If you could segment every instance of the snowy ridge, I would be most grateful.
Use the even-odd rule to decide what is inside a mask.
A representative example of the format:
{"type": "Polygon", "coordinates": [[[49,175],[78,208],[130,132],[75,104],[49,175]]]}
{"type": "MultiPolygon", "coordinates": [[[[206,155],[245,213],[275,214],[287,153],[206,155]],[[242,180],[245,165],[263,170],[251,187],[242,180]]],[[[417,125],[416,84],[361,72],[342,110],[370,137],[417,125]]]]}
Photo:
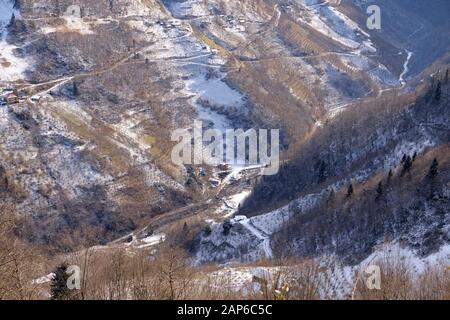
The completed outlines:
{"type": "Polygon", "coordinates": [[[245,216],[236,216],[230,220],[232,226],[230,234],[224,234],[222,224],[213,223],[211,234],[202,238],[200,248],[196,255],[195,262],[197,265],[213,261],[220,262],[227,262],[234,261],[249,262],[264,259],[272,259],[275,255],[271,246],[271,236],[276,232],[280,230],[283,226],[295,212],[303,212],[315,206],[324,195],[326,193],[320,193],[316,194],[311,194],[296,200],[284,207],[269,213],[249,218],[245,216]]]}
{"type": "MultiPolygon", "coordinates": [[[[392,264],[403,263],[412,273],[412,277],[417,277],[422,275],[431,270],[447,269],[450,263],[450,245],[446,245],[441,247],[440,251],[426,257],[421,258],[412,251],[404,248],[397,243],[390,243],[378,247],[372,254],[359,264],[355,265],[341,265],[336,258],[329,256],[318,257],[315,261],[325,268],[324,274],[321,275],[320,280],[324,282],[322,290],[319,293],[322,299],[350,299],[357,280],[362,278],[367,267],[371,265],[378,265],[382,268],[384,263],[392,264]]],[[[249,294],[259,292],[260,288],[260,283],[255,279],[273,279],[281,275],[281,284],[289,281],[289,274],[298,266],[294,265],[292,266],[256,267],[249,266],[245,267],[226,267],[208,274],[208,279],[219,286],[236,292],[240,291],[249,294]]]]}
{"type": "Polygon", "coordinates": [[[343,45],[359,52],[375,52],[377,51],[370,38],[370,35],[360,28],[355,22],[332,6],[327,1],[320,3],[308,1],[303,5],[310,14],[309,14],[307,19],[298,18],[303,22],[309,25],[317,31],[337,42],[343,45]]]}

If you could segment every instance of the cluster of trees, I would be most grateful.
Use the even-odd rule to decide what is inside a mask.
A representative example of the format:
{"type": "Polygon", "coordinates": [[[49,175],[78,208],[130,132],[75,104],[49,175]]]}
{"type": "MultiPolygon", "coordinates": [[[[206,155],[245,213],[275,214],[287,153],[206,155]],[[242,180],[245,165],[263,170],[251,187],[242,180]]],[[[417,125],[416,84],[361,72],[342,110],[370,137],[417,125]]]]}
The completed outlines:
{"type": "MultiPolygon", "coordinates": [[[[15,13],[13,12],[11,16],[10,21],[7,27],[11,33],[11,34],[16,35],[20,35],[26,31],[27,31],[26,25],[21,19],[17,19],[15,13]]],[[[15,0],[14,3],[14,9],[19,10],[21,9],[21,3],[19,0],[15,0]]]]}
{"type": "Polygon", "coordinates": [[[306,212],[298,212],[275,237],[275,243],[281,256],[305,256],[325,254],[337,254],[349,263],[357,263],[369,255],[378,242],[398,239],[413,249],[420,255],[427,255],[436,251],[450,239],[444,228],[450,224],[450,217],[448,213],[448,196],[446,192],[449,174],[448,147],[443,145],[409,162],[405,160],[386,174],[376,176],[362,183],[353,183],[336,190],[332,189],[329,195],[316,207],[306,212]]]}
{"type": "Polygon", "coordinates": [[[391,257],[385,256],[373,262],[380,267],[381,275],[380,283],[381,285],[379,290],[372,290],[367,287],[367,280],[360,276],[357,278],[352,295],[352,299],[367,300],[450,300],[450,270],[445,266],[439,264],[434,266],[430,266],[422,273],[418,275],[413,272],[410,264],[396,256],[391,257]]]}
{"type": "Polygon", "coordinates": [[[448,67],[442,75],[440,72],[436,75],[432,76],[429,88],[425,98],[435,104],[439,104],[444,98],[447,102],[449,98],[448,93],[448,86],[450,79],[449,73],[450,71],[448,67]],[[443,92],[443,88],[445,88],[445,92],[443,92]]]}
{"type": "Polygon", "coordinates": [[[152,299],[164,300],[187,299],[197,290],[192,284],[197,281],[195,269],[190,266],[187,252],[180,247],[162,246],[156,253],[143,249],[135,252],[131,252],[123,247],[105,249],[100,252],[94,249],[89,249],[73,254],[55,268],[53,278],[50,285],[51,298],[57,300],[83,300],[87,299],[116,300],[133,299],[137,300],[152,299]],[[66,285],[69,279],[67,269],[69,265],[75,265],[80,267],[81,272],[79,281],[80,289],[71,289],[66,285]]]}
{"type": "Polygon", "coordinates": [[[448,71],[436,75],[430,83],[426,84],[414,95],[398,95],[394,93],[351,107],[316,132],[301,148],[296,156],[282,166],[278,175],[263,178],[252,195],[241,208],[240,213],[248,215],[254,215],[278,208],[302,196],[328,190],[329,195],[314,208],[306,212],[293,208],[294,216],[275,237],[273,244],[282,257],[297,256],[301,257],[325,254],[337,254],[349,263],[357,263],[368,256],[380,241],[400,240],[421,255],[425,256],[437,250],[444,244],[450,242],[445,226],[450,224],[448,191],[449,175],[448,153],[450,113],[448,98],[443,94],[449,90],[448,71]],[[398,157],[399,146],[418,146],[402,157],[398,157]],[[423,141],[432,142],[436,147],[421,148],[423,141]]]}
{"type": "MultiPolygon", "coordinates": [[[[57,300],[84,300],[88,299],[109,300],[134,299],[138,300],[159,299],[169,300],[178,299],[232,299],[301,300],[345,298],[352,299],[448,299],[450,294],[449,276],[442,272],[428,273],[416,280],[408,269],[398,269],[397,265],[383,265],[382,291],[368,291],[362,279],[357,278],[354,284],[345,282],[332,272],[335,261],[321,262],[310,260],[283,259],[248,267],[257,267],[262,270],[268,270],[254,276],[252,282],[240,287],[233,287],[229,275],[214,267],[193,267],[191,259],[187,251],[168,242],[155,248],[134,250],[126,246],[120,246],[104,248],[92,248],[66,255],[51,258],[19,241],[14,233],[15,226],[14,207],[11,203],[3,201],[0,208],[0,300],[52,299],[57,300]],[[67,273],[69,266],[79,266],[79,288],[69,288],[68,283],[72,274],[67,273]],[[36,280],[52,271],[49,282],[36,280]],[[351,297],[347,288],[355,285],[351,297]],[[348,296],[341,296],[342,292],[347,292],[348,296]]],[[[186,233],[190,227],[183,224],[182,228],[186,233]]]]}
{"type": "Polygon", "coordinates": [[[254,273],[253,280],[240,286],[232,286],[233,279],[226,273],[220,274],[216,268],[197,268],[191,267],[185,251],[175,247],[163,247],[155,254],[144,251],[131,254],[122,248],[99,254],[94,251],[84,251],[70,261],[82,266],[80,289],[70,290],[66,284],[69,279],[66,271],[69,263],[63,263],[57,266],[50,287],[50,298],[56,300],[123,300],[127,299],[144,300],[217,299],[299,300],[340,299],[362,299],[366,300],[385,299],[448,299],[450,295],[450,283],[447,269],[436,266],[419,276],[413,275],[411,267],[395,256],[387,256],[372,263],[380,267],[381,273],[380,290],[371,290],[366,286],[367,280],[362,271],[355,271],[353,280],[344,277],[337,261],[330,259],[320,261],[311,259],[297,260],[280,260],[248,266],[248,273],[253,268],[260,271],[254,273]]]}
{"type": "Polygon", "coordinates": [[[37,299],[43,296],[37,284],[32,282],[42,270],[41,265],[42,261],[39,252],[34,248],[20,241],[15,234],[16,224],[15,208],[14,203],[0,196],[0,300],[16,300],[37,299]]]}
{"type": "MultiPolygon", "coordinates": [[[[242,206],[240,212],[247,215],[255,215],[275,209],[304,194],[325,188],[329,185],[339,181],[351,178],[360,171],[370,176],[384,170],[397,145],[419,143],[431,139],[435,144],[447,143],[450,139],[449,134],[450,110],[448,106],[448,97],[443,93],[449,91],[448,71],[434,77],[430,83],[417,90],[417,94],[401,95],[393,92],[374,99],[351,106],[315,132],[311,138],[301,145],[297,153],[281,166],[279,175],[263,177],[252,195],[242,206]]],[[[415,155],[411,154],[404,159],[406,173],[415,155]]]]}

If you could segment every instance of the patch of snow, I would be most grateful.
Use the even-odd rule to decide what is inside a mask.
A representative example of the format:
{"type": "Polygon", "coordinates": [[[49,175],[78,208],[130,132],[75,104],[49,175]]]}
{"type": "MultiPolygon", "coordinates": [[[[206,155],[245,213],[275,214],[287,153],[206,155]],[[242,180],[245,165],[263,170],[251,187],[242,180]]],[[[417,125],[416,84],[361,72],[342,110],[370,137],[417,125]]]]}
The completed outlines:
{"type": "Polygon", "coordinates": [[[14,51],[19,48],[6,42],[7,34],[6,26],[9,24],[12,14],[15,14],[16,19],[20,19],[20,12],[14,8],[14,2],[7,0],[0,0],[0,70],[1,68],[0,77],[0,81],[16,81],[24,78],[25,71],[30,68],[31,62],[27,59],[17,57],[14,51]]]}
{"type": "Polygon", "coordinates": [[[409,71],[409,63],[413,55],[413,52],[406,50],[405,50],[407,54],[407,57],[405,62],[403,66],[403,71],[400,75],[399,78],[399,82],[402,84],[403,88],[406,84],[405,77],[406,75],[409,71]]]}
{"type": "Polygon", "coordinates": [[[11,19],[13,13],[16,17],[20,17],[20,12],[15,9],[14,8],[14,1],[12,0],[0,0],[0,32],[8,25],[11,19]]]}
{"type": "Polygon", "coordinates": [[[31,64],[29,60],[17,57],[14,53],[14,50],[19,48],[6,42],[4,37],[0,42],[0,66],[1,70],[0,75],[0,80],[9,82],[24,79],[26,70],[28,70],[31,64]]]}
{"type": "Polygon", "coordinates": [[[211,104],[222,106],[240,106],[243,102],[241,94],[231,88],[221,79],[206,79],[205,75],[201,74],[194,77],[186,81],[186,85],[189,91],[199,94],[199,98],[208,100],[211,104]]]}
{"type": "Polygon", "coordinates": [[[225,133],[227,129],[234,128],[230,120],[227,116],[216,111],[214,108],[239,111],[243,104],[243,96],[237,91],[229,87],[223,80],[222,76],[212,79],[207,79],[205,71],[199,70],[184,82],[185,86],[184,93],[191,98],[192,103],[197,110],[199,120],[200,119],[212,125],[206,125],[225,133]]]}
{"type": "Polygon", "coordinates": [[[239,207],[251,193],[251,191],[247,190],[245,190],[241,192],[232,196],[225,200],[226,205],[234,209],[238,209],[239,207]]]}
{"type": "MultiPolygon", "coordinates": [[[[230,221],[233,226],[231,234],[225,235],[223,233],[222,224],[212,225],[212,233],[207,237],[202,239],[202,244],[201,249],[197,253],[196,264],[222,259],[222,257],[227,257],[229,261],[236,260],[230,257],[239,256],[242,261],[256,261],[262,259],[271,259],[275,256],[271,246],[271,238],[274,233],[281,229],[291,216],[297,213],[300,214],[306,210],[313,207],[325,193],[311,194],[296,200],[284,207],[269,213],[249,218],[245,216],[236,216],[230,221]],[[246,253],[242,254],[238,253],[241,247],[246,247],[246,253]],[[214,250],[214,255],[212,255],[210,250],[214,250]]],[[[242,198],[242,195],[237,196],[242,198]]]]}
{"type": "Polygon", "coordinates": [[[209,15],[209,13],[205,7],[203,6],[201,2],[194,0],[188,0],[180,2],[175,1],[168,3],[168,7],[174,17],[179,18],[200,17],[209,15]]]}
{"type": "Polygon", "coordinates": [[[302,17],[298,19],[309,25],[321,33],[339,43],[354,50],[370,52],[376,52],[376,49],[373,44],[368,33],[361,29],[358,24],[334,7],[330,6],[326,0],[325,2],[319,3],[306,2],[305,7],[309,14],[306,19],[302,17]]]}
{"type": "Polygon", "coordinates": [[[392,154],[386,156],[384,160],[384,169],[388,170],[393,167],[397,166],[400,162],[404,155],[411,156],[415,153],[419,154],[426,148],[435,144],[430,140],[426,140],[423,139],[412,142],[402,142],[401,144],[397,145],[392,154]]]}
{"type": "Polygon", "coordinates": [[[66,24],[56,27],[48,27],[42,28],[43,33],[46,34],[58,32],[76,32],[82,35],[90,35],[95,33],[90,29],[90,24],[86,22],[81,18],[73,17],[64,17],[65,23],[66,24]]]}
{"type": "Polygon", "coordinates": [[[373,253],[358,265],[362,268],[366,268],[368,265],[386,262],[393,263],[398,262],[402,262],[413,271],[416,276],[424,273],[430,268],[441,266],[443,270],[450,266],[450,244],[443,245],[438,252],[432,254],[426,257],[420,257],[414,253],[411,249],[403,247],[397,243],[391,243],[382,245],[375,249],[373,253]]]}
{"type": "Polygon", "coordinates": [[[163,233],[159,234],[158,234],[147,237],[141,240],[144,244],[137,246],[137,248],[144,248],[154,246],[159,244],[165,241],[166,237],[167,236],[163,233]]]}
{"type": "Polygon", "coordinates": [[[269,235],[265,234],[264,232],[253,225],[250,219],[241,219],[238,223],[242,225],[247,229],[255,236],[260,240],[262,240],[262,247],[265,254],[265,258],[269,259],[273,259],[274,255],[270,244],[270,239],[269,235]]]}
{"type": "Polygon", "coordinates": [[[44,284],[52,281],[55,276],[56,276],[55,273],[51,273],[49,274],[41,277],[37,279],[32,280],[32,284],[44,284]]]}

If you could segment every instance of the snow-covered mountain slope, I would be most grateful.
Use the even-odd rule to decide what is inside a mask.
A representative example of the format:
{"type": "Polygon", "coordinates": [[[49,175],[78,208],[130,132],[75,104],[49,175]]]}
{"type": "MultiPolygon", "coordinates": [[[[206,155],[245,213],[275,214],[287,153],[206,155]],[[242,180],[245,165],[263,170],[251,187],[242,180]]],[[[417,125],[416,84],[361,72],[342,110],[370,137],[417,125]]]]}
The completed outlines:
{"type": "MultiPolygon", "coordinates": [[[[279,257],[296,255],[302,257],[325,255],[336,255],[350,264],[358,263],[372,252],[376,245],[394,239],[400,242],[418,255],[425,257],[438,251],[450,241],[449,225],[450,221],[449,192],[448,121],[448,103],[446,99],[437,102],[427,93],[413,103],[406,101],[396,103],[409,107],[384,113],[384,106],[357,106],[361,110],[369,112],[356,115],[349,110],[336,118],[337,125],[324,127],[304,145],[297,158],[283,168],[278,176],[263,178],[237,214],[251,216],[250,221],[275,215],[270,221],[275,225],[281,219],[285,224],[266,233],[266,238],[279,257]],[[312,207],[298,208],[297,204],[312,197],[317,200],[312,207]],[[272,211],[267,208],[277,208],[287,202],[291,204],[272,211]],[[347,125],[346,119],[352,123],[347,125]]],[[[230,236],[223,235],[213,243],[229,243],[230,239],[239,239],[241,229],[231,230],[230,236]]],[[[207,247],[209,251],[214,251],[215,255],[201,254],[211,260],[223,250],[218,244],[215,249],[207,247]]],[[[226,250],[231,257],[245,240],[234,244],[226,250]]],[[[251,260],[252,251],[242,258],[251,260]]],[[[391,108],[395,108],[396,102],[390,100],[391,108]]]]}
{"type": "Polygon", "coordinates": [[[10,23],[13,13],[18,16],[19,16],[20,13],[14,7],[14,0],[2,0],[0,3],[0,28],[3,30],[10,23]]]}
{"type": "Polygon", "coordinates": [[[318,289],[316,299],[359,299],[355,294],[355,287],[360,281],[365,282],[365,272],[369,266],[377,265],[386,271],[386,277],[381,282],[382,287],[386,287],[385,281],[389,281],[388,268],[400,268],[412,280],[417,280],[439,270],[445,270],[450,258],[448,245],[443,246],[439,251],[425,258],[420,257],[410,250],[396,243],[390,243],[378,246],[371,255],[357,265],[344,265],[329,255],[316,258],[315,262],[305,262],[297,264],[260,266],[249,265],[243,266],[230,265],[222,267],[205,275],[205,278],[213,284],[219,286],[224,291],[240,292],[245,296],[250,297],[260,292],[266,280],[271,290],[278,290],[279,294],[289,297],[289,291],[282,293],[284,287],[294,283],[300,277],[308,278],[305,274],[315,274],[312,278],[314,287],[318,289]],[[315,263],[321,267],[316,270],[312,267],[315,263]],[[308,263],[312,264],[308,270],[308,263]],[[307,269],[302,272],[302,268],[307,269]]]}
{"type": "Polygon", "coordinates": [[[0,3],[0,63],[2,70],[0,77],[0,81],[13,81],[22,80],[26,78],[25,72],[32,67],[32,62],[24,57],[18,57],[16,51],[19,48],[7,42],[8,33],[7,26],[11,23],[12,17],[20,19],[20,11],[15,8],[15,0],[2,0],[0,3]]]}
{"type": "Polygon", "coordinates": [[[447,13],[450,9],[450,4],[445,0],[439,0],[431,2],[424,0],[417,0],[413,1],[403,0],[394,1],[384,0],[379,1],[369,0],[352,0],[362,11],[370,5],[375,5],[380,6],[382,22],[382,28],[378,34],[374,36],[378,39],[388,41],[404,52],[401,58],[406,59],[409,51],[413,53],[407,77],[412,77],[418,74],[424,69],[449,51],[449,47],[450,25],[447,17],[447,13]]]}
{"type": "MultiPolygon", "coordinates": [[[[191,206],[225,211],[220,216],[233,216],[240,201],[251,193],[251,186],[237,187],[217,177],[221,170],[215,167],[177,167],[169,160],[174,143],[169,139],[174,129],[191,127],[194,120],[202,120],[205,126],[222,130],[226,128],[281,128],[283,150],[292,151],[340,112],[357,102],[388,95],[393,89],[407,90],[409,77],[426,67],[412,69],[405,50],[415,51],[412,57],[419,55],[416,48],[405,47],[393,36],[383,40],[380,35],[366,28],[364,3],[360,8],[349,0],[339,5],[333,1],[212,0],[162,1],[158,0],[76,1],[80,15],[74,16],[73,1],[27,0],[1,0],[3,39],[0,43],[0,88],[5,95],[13,90],[19,95],[19,103],[0,107],[0,140],[1,164],[8,173],[8,182],[16,188],[18,209],[29,218],[24,229],[25,237],[34,242],[64,246],[79,245],[83,240],[94,238],[104,243],[129,233],[160,215],[179,218],[187,214],[211,215],[200,210],[193,212],[191,206]],[[6,28],[10,20],[14,11],[16,21],[6,28]]],[[[235,222],[266,257],[272,254],[267,245],[267,230],[252,218],[235,222]]],[[[407,138],[398,148],[378,157],[373,161],[396,161],[400,150],[415,141],[407,138]]],[[[426,131],[421,132],[418,150],[435,142],[426,131]]],[[[360,167],[349,176],[364,176],[365,167],[360,167]]],[[[357,147],[354,157],[361,158],[367,150],[357,147]]],[[[437,30],[431,20],[425,30],[437,30]]],[[[385,143],[379,140],[381,151],[385,143]]]]}

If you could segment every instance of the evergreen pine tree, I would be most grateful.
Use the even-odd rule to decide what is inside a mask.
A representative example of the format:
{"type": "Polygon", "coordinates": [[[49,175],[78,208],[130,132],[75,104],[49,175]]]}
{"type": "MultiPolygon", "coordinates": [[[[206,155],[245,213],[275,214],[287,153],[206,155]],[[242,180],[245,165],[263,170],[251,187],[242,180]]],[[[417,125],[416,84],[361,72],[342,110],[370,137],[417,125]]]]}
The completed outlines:
{"type": "Polygon", "coordinates": [[[377,191],[376,199],[377,201],[380,200],[381,196],[382,198],[383,192],[383,186],[381,181],[380,181],[377,187],[376,193],[377,191]]]}
{"type": "Polygon", "coordinates": [[[347,197],[351,197],[354,193],[354,189],[352,184],[350,184],[347,191],[347,197]]]}
{"type": "Polygon", "coordinates": [[[406,154],[404,154],[401,160],[402,165],[406,160],[407,157],[406,154]]]}
{"type": "Polygon", "coordinates": [[[63,263],[58,266],[54,272],[54,276],[51,282],[51,300],[68,300],[71,295],[70,291],[67,285],[67,283],[69,276],[66,272],[68,267],[66,263],[63,263]]]}
{"type": "Polygon", "coordinates": [[[404,162],[403,163],[402,176],[406,173],[409,172],[412,166],[412,160],[410,156],[407,156],[404,162]]]}
{"type": "Polygon", "coordinates": [[[429,171],[427,175],[428,189],[428,197],[427,195],[428,200],[430,200],[434,198],[437,192],[438,186],[438,179],[436,179],[436,178],[438,174],[438,167],[439,165],[437,159],[435,158],[432,163],[429,169],[429,171]]]}
{"type": "Polygon", "coordinates": [[[211,226],[208,224],[207,224],[203,227],[203,231],[202,231],[204,236],[207,237],[210,235],[211,235],[212,231],[211,226]]]}
{"type": "Polygon", "coordinates": [[[333,188],[332,188],[329,194],[327,201],[328,203],[332,203],[334,201],[335,197],[335,192],[333,188]]]}
{"type": "Polygon", "coordinates": [[[327,172],[326,165],[325,161],[321,160],[318,166],[318,182],[321,183],[325,181],[327,177],[327,172]]]}
{"type": "Polygon", "coordinates": [[[388,175],[387,179],[387,183],[390,183],[392,179],[393,175],[392,169],[390,169],[388,175]]]}
{"type": "Polygon", "coordinates": [[[442,91],[441,87],[441,83],[442,82],[438,81],[434,94],[434,96],[433,100],[435,103],[439,103],[441,99],[442,91]]]}
{"type": "Polygon", "coordinates": [[[8,26],[10,27],[14,27],[15,23],[15,15],[13,12],[8,26]]]}
{"type": "Polygon", "coordinates": [[[72,90],[73,96],[78,96],[79,94],[79,90],[77,85],[76,82],[73,82],[73,86],[72,90]]]}
{"type": "Polygon", "coordinates": [[[438,162],[436,158],[434,158],[434,159],[431,166],[430,165],[429,171],[427,175],[427,176],[429,179],[433,179],[437,176],[438,172],[438,162]]]}
{"type": "Polygon", "coordinates": [[[222,226],[223,228],[223,235],[228,236],[230,232],[232,227],[231,221],[228,219],[226,219],[223,224],[222,226]]]}

